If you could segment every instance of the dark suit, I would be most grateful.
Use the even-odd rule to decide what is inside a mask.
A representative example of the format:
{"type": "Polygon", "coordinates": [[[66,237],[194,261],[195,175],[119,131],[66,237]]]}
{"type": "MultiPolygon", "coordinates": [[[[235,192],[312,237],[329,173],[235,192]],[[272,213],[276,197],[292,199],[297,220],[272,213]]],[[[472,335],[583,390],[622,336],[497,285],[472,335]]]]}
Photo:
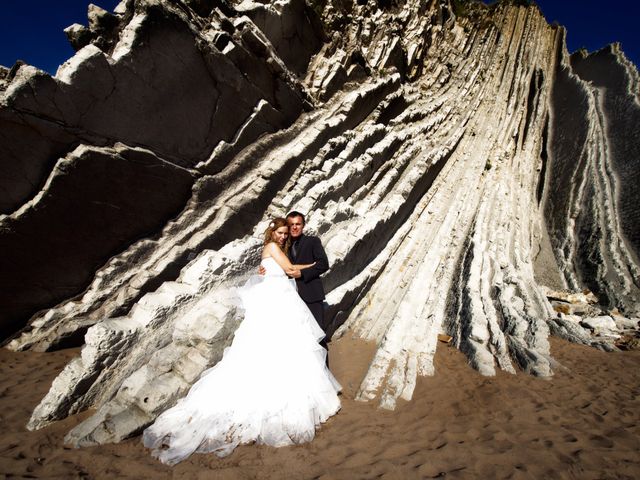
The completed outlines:
{"type": "Polygon", "coordinates": [[[315,265],[309,268],[301,270],[301,277],[296,280],[298,293],[303,300],[307,305],[321,328],[326,332],[326,326],[324,322],[324,304],[325,294],[320,275],[327,271],[329,268],[328,260],[319,238],[302,234],[297,241],[295,256],[292,247],[289,251],[289,258],[293,264],[306,264],[315,263],[315,265]]]}

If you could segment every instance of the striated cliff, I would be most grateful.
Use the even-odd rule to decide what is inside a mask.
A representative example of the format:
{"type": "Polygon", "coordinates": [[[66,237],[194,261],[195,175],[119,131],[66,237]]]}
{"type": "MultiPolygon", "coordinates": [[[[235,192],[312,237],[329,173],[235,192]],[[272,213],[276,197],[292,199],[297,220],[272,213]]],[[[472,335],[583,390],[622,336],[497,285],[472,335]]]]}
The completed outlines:
{"type": "Polygon", "coordinates": [[[183,395],[202,371],[218,361],[240,320],[232,289],[256,269],[262,231],[270,218],[294,209],[309,213],[307,229],[322,236],[332,267],[324,279],[334,335],[353,334],[379,345],[357,396],[393,409],[398,398],[411,399],[417,376],[431,374],[438,333],[447,333],[481,374],[493,375],[497,369],[551,377],[555,364],[549,353],[549,334],[609,350],[637,333],[640,239],[634,207],[639,161],[640,108],[638,72],[615,45],[593,54],[567,54],[563,29],[549,26],[536,7],[503,2],[493,6],[444,0],[305,2],[298,0],[262,2],[123,0],[113,14],[91,5],[88,26],[74,25],[65,30],[77,52],[53,77],[23,64],[2,71],[0,106],[0,169],[1,323],[9,348],[43,350],[83,344],[82,353],[63,370],[33,414],[28,428],[37,428],[93,406],[97,411],[67,435],[74,446],[117,441],[139,431],[183,395]]]}

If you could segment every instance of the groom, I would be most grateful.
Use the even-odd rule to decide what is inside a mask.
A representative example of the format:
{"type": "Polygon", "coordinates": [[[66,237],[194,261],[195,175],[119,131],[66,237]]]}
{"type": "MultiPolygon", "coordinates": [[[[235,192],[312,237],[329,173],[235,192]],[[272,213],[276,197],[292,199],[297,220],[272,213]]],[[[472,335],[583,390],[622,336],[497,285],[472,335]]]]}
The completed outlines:
{"type": "MultiPolygon", "coordinates": [[[[289,234],[291,238],[291,246],[289,250],[289,258],[292,264],[308,264],[316,262],[314,266],[301,271],[297,270],[291,275],[296,281],[298,293],[310,310],[321,328],[326,334],[326,328],[324,316],[324,305],[325,293],[320,275],[329,269],[328,259],[319,238],[303,234],[305,223],[305,218],[303,214],[293,210],[286,217],[289,229],[289,234]]],[[[326,348],[325,340],[321,343],[326,348]]]]}

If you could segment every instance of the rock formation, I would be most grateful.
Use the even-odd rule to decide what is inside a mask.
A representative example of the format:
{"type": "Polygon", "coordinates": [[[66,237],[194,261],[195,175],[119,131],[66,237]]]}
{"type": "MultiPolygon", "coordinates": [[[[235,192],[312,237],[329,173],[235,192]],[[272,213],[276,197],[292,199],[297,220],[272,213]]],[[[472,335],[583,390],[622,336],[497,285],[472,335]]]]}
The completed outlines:
{"type": "Polygon", "coordinates": [[[67,441],[76,446],[117,441],[139,431],[182,396],[202,371],[217,362],[240,320],[232,289],[256,269],[261,235],[270,217],[295,209],[309,213],[307,229],[322,236],[332,267],[325,277],[333,333],[355,335],[379,344],[357,396],[393,409],[398,398],[411,399],[417,376],[431,374],[438,333],[448,333],[480,374],[493,375],[497,369],[549,377],[556,365],[549,353],[549,333],[609,350],[621,345],[622,334],[635,338],[638,324],[638,233],[634,207],[640,109],[638,73],[616,45],[593,54],[567,54],[563,28],[549,26],[536,7],[504,2],[488,7],[478,3],[441,0],[311,2],[292,0],[265,2],[123,0],[113,14],[90,6],[88,26],[74,25],[65,31],[78,52],[52,77],[24,64],[0,71],[1,175],[2,323],[6,336],[26,325],[8,344],[10,348],[42,350],[84,344],[81,354],[62,371],[29,421],[33,429],[91,407],[97,411],[68,434],[67,441]],[[566,294],[587,288],[594,294],[566,294]]]}
{"type": "MultiPolygon", "coordinates": [[[[83,46],[53,77],[26,65],[9,74],[0,112],[0,148],[2,159],[0,212],[6,214],[1,243],[4,254],[0,268],[5,274],[0,296],[0,322],[5,335],[18,328],[36,311],[83,292],[100,266],[135,240],[153,235],[186,205],[183,175],[192,177],[188,190],[196,179],[224,168],[234,153],[263,134],[288,126],[301,112],[305,103],[303,86],[291,75],[263,35],[248,18],[240,15],[231,22],[220,10],[212,11],[209,23],[179,2],[121,2],[115,16],[91,6],[89,28],[96,41],[83,46]],[[75,148],[84,145],[110,147],[118,143],[130,148],[146,149],[164,165],[173,164],[173,175],[165,168],[165,191],[156,190],[167,206],[160,210],[154,197],[144,195],[144,189],[157,189],[139,176],[139,168],[110,166],[98,171],[91,160],[83,170],[75,168],[75,148]],[[109,183],[130,180],[130,193],[112,191],[113,202],[94,194],[88,184],[86,193],[70,187],[60,196],[50,191],[49,183],[56,172],[63,173],[71,184],[84,185],[87,177],[109,189],[109,183]],[[119,41],[109,43],[101,30],[105,24],[120,28],[110,35],[119,41]],[[90,205],[90,220],[77,213],[77,204],[90,205]],[[123,207],[128,203],[137,204],[137,215],[123,207]],[[144,222],[131,221],[127,216],[146,217],[144,222]],[[55,213],[50,211],[50,201],[59,204],[55,213]],[[89,237],[95,233],[102,237],[99,243],[89,237]],[[23,238],[29,238],[29,248],[24,248],[23,238]],[[62,227],[66,232],[47,232],[62,227]],[[32,211],[42,212],[39,219],[32,211]]],[[[75,35],[79,29],[67,30],[74,46],[83,44],[75,35]]],[[[149,174],[156,170],[149,165],[149,174]]]]}

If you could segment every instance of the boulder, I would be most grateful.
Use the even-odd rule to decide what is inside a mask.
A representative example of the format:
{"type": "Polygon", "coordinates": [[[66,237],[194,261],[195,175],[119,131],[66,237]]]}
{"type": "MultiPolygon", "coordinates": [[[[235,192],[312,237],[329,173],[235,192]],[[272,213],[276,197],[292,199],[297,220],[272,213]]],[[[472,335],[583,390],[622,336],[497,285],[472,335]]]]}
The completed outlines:
{"type": "Polygon", "coordinates": [[[619,336],[619,330],[616,323],[611,316],[599,316],[597,317],[587,317],[582,319],[580,323],[583,326],[593,331],[597,334],[606,335],[610,335],[619,336]]]}

